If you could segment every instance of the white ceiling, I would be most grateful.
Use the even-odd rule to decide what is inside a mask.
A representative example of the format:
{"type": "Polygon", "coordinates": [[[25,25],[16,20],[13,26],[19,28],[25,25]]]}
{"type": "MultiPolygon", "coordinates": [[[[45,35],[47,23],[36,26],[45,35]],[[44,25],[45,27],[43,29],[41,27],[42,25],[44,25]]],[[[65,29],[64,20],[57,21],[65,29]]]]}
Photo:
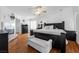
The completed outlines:
{"type": "MultiPolygon", "coordinates": [[[[13,12],[19,15],[24,16],[33,16],[33,7],[31,6],[5,6],[13,12]]],[[[47,12],[50,14],[55,14],[59,8],[60,9],[67,8],[69,6],[47,6],[47,12]]]]}
{"type": "Polygon", "coordinates": [[[29,16],[33,15],[32,11],[32,7],[30,6],[7,6],[8,10],[9,9],[13,12],[19,15],[24,16],[29,16]]]}

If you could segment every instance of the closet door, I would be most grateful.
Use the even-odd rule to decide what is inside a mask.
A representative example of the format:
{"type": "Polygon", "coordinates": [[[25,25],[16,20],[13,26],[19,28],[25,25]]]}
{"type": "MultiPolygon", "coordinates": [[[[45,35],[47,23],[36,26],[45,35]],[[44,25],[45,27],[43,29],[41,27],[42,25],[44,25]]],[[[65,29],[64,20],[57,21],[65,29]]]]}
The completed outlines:
{"type": "Polygon", "coordinates": [[[16,31],[14,31],[18,34],[21,33],[21,26],[20,19],[16,19],[16,31]]]}

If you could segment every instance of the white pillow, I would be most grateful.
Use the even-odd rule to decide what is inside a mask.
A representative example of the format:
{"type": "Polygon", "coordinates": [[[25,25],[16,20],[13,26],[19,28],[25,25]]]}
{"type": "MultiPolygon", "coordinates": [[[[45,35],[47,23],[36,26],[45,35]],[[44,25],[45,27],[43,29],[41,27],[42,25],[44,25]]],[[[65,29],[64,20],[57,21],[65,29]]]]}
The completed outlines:
{"type": "Polygon", "coordinates": [[[45,26],[45,28],[43,29],[49,30],[53,30],[53,25],[49,26],[45,26]]]}
{"type": "Polygon", "coordinates": [[[51,31],[53,29],[53,25],[51,25],[50,28],[51,31]]]}

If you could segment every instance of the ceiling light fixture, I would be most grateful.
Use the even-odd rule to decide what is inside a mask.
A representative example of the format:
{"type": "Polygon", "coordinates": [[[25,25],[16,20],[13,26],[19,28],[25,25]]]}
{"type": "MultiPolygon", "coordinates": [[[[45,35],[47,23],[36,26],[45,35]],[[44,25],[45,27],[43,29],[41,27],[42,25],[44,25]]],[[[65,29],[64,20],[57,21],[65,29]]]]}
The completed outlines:
{"type": "Polygon", "coordinates": [[[41,15],[46,13],[47,11],[46,7],[42,6],[37,6],[33,8],[33,11],[35,15],[41,15]]]}

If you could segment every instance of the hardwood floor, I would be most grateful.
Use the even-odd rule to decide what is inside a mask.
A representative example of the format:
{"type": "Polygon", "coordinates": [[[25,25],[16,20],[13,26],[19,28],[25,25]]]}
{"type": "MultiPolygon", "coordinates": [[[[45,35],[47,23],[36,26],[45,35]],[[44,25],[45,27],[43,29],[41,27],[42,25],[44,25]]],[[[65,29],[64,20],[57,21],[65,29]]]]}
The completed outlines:
{"type": "Polygon", "coordinates": [[[27,43],[26,45],[28,37],[27,34],[18,34],[18,35],[13,41],[9,43],[9,52],[12,53],[22,53],[27,52],[28,48],[27,50],[27,43]]]}
{"type": "Polygon", "coordinates": [[[69,53],[79,53],[79,46],[76,42],[72,41],[68,41],[68,44],[66,46],[66,52],[69,53]]]}
{"type": "MultiPolygon", "coordinates": [[[[18,35],[13,41],[9,43],[9,53],[40,53],[38,51],[30,46],[27,45],[28,39],[28,38],[27,34],[18,34],[18,35]]],[[[69,53],[78,53],[79,51],[79,46],[76,42],[72,41],[68,41],[68,44],[66,46],[66,52],[69,53]]],[[[52,53],[59,53],[61,51],[58,49],[54,48],[49,52],[52,53]]]]}

